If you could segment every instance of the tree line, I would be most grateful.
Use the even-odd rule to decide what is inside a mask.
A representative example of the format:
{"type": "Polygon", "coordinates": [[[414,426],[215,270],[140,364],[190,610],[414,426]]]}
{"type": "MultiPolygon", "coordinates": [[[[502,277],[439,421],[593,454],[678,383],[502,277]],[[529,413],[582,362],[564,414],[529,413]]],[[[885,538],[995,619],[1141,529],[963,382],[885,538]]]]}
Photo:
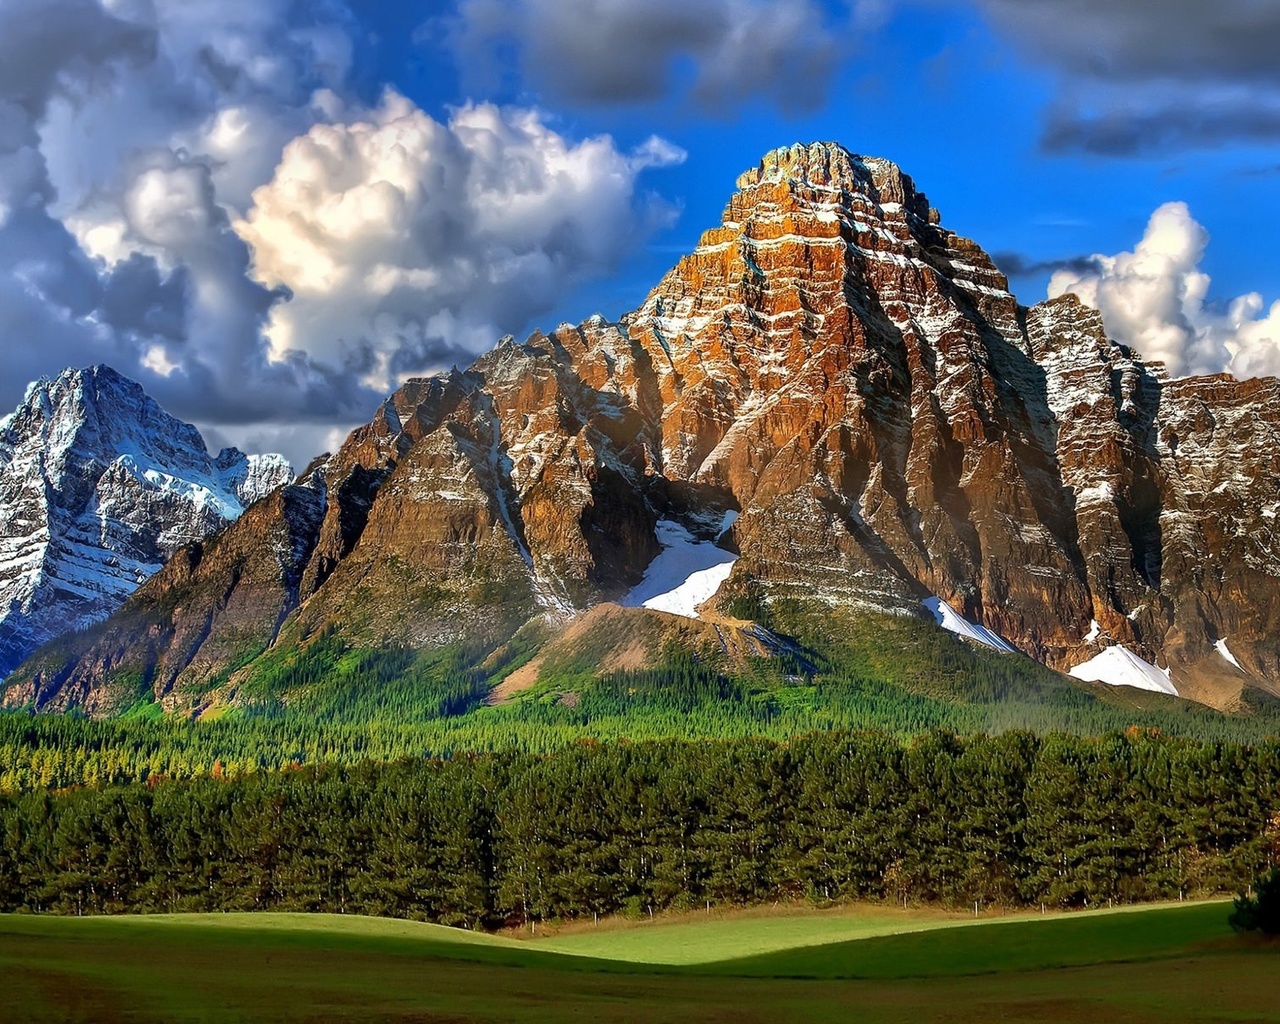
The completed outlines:
{"type": "Polygon", "coordinates": [[[765,740],[576,743],[547,754],[503,753],[302,768],[282,772],[62,791],[32,791],[0,797],[0,911],[103,913],[134,911],[294,910],[392,915],[476,928],[591,915],[800,899],[1076,907],[1233,891],[1280,861],[1280,743],[1202,743],[1134,730],[1091,739],[1017,731],[967,738],[936,730],[906,742],[877,732],[820,732],[784,742],[765,740]]]}
{"type": "Polygon", "coordinates": [[[248,694],[249,703],[197,721],[163,715],[156,703],[116,718],[98,720],[76,715],[34,715],[24,711],[0,712],[0,792],[138,783],[216,775],[231,777],[324,764],[345,765],[419,757],[451,758],[465,752],[546,754],[581,741],[734,740],[762,737],[778,741],[820,730],[883,732],[903,740],[937,729],[968,734],[1023,730],[1093,736],[1137,726],[1206,743],[1257,743],[1280,733],[1280,717],[1271,713],[1232,717],[1171,698],[1145,709],[1110,702],[1065,683],[1043,693],[1016,692],[988,700],[921,693],[878,679],[879,669],[836,668],[812,679],[782,680],[766,677],[745,677],[694,662],[592,676],[582,672],[548,680],[510,704],[491,707],[479,703],[487,691],[469,669],[418,676],[412,686],[366,677],[364,652],[347,653],[351,674],[334,673],[319,706],[276,707],[248,694]]]}

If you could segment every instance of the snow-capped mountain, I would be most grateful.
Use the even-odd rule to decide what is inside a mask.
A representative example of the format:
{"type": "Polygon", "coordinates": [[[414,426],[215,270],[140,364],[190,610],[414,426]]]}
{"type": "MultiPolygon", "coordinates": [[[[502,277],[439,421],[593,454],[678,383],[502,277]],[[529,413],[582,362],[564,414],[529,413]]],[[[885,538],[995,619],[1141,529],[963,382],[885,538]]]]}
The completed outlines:
{"type": "Polygon", "coordinates": [[[720,223],[660,281],[641,308],[615,324],[598,317],[517,343],[508,338],[467,369],[405,384],[308,479],[286,488],[190,558],[175,559],[114,618],[76,644],[14,674],[5,702],[109,710],[105,692],[124,675],[149,678],[175,711],[230,697],[255,653],[332,630],[354,647],[500,644],[535,617],[559,624],[604,601],[699,615],[726,649],[752,628],[721,613],[735,594],[766,605],[783,597],[917,615],[981,643],[1015,650],[1080,678],[1171,691],[1229,708],[1247,686],[1280,692],[1280,386],[1274,378],[1238,381],[1226,376],[1177,379],[1106,337],[1099,315],[1071,296],[1025,308],[982,248],[949,230],[911,179],[888,160],[859,157],[832,143],[776,149],[740,178],[720,223]]]}
{"type": "Polygon", "coordinates": [[[211,458],[198,429],[167,414],[136,384],[105,366],[68,370],[53,379],[31,384],[20,407],[0,422],[0,678],[10,671],[39,645],[59,635],[103,619],[181,547],[202,540],[240,516],[246,506],[292,478],[292,470],[281,455],[247,455],[230,448],[211,458]]]}

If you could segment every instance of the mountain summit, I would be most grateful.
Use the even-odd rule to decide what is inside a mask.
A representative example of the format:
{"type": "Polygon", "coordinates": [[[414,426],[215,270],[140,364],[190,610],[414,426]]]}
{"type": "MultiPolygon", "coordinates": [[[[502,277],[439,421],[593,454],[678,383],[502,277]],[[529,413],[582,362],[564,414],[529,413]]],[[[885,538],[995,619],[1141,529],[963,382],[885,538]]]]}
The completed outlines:
{"type": "Polygon", "coordinates": [[[174,560],[106,625],[32,662],[12,679],[5,701],[109,710],[114,679],[145,677],[169,709],[188,712],[236,697],[258,656],[336,633],[348,646],[496,647],[534,619],[560,625],[603,601],[702,613],[726,648],[761,631],[723,614],[729,605],[763,607],[791,598],[931,617],[979,642],[1008,647],[1081,678],[1164,689],[1229,708],[1247,685],[1280,691],[1280,550],[1271,527],[1280,503],[1280,396],[1275,379],[1179,378],[1106,338],[1099,315],[1071,296],[1025,308],[1009,293],[1007,280],[980,247],[948,230],[911,179],[894,164],[823,143],[775,150],[740,178],[720,223],[661,280],[640,309],[613,324],[599,317],[499,345],[468,369],[407,383],[335,454],[205,546],[174,560]]]}
{"type": "Polygon", "coordinates": [[[168,415],[134,382],[101,365],[85,369],[68,369],[52,380],[40,380],[29,386],[21,407],[0,422],[0,678],[43,642],[106,617],[175,551],[203,539],[239,516],[244,507],[291,478],[291,469],[280,455],[247,456],[232,447],[211,458],[197,429],[168,415]]]}

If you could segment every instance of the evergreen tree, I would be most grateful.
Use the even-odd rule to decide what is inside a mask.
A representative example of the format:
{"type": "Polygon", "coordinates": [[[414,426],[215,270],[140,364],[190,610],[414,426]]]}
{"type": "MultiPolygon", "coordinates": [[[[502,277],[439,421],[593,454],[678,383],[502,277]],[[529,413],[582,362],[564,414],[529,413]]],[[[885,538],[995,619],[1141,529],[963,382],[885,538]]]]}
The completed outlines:
{"type": "Polygon", "coordinates": [[[1268,874],[1257,879],[1253,887],[1253,896],[1242,892],[1234,902],[1234,909],[1227,920],[1236,931],[1260,931],[1267,936],[1280,934],[1280,869],[1273,868],[1268,874]]]}

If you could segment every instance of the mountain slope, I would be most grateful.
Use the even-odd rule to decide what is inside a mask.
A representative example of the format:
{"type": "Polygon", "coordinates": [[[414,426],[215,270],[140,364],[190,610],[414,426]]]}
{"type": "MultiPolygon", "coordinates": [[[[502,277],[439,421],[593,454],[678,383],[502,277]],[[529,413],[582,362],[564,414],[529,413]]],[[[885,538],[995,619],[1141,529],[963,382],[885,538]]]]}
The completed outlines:
{"type": "Polygon", "coordinates": [[[250,504],[291,477],[291,470],[280,455],[248,456],[229,448],[210,458],[197,428],[170,417],[135,384],[103,365],[32,383],[20,408],[0,422],[0,677],[12,669],[36,648],[56,636],[103,619],[175,552],[232,522],[250,504]]]}
{"type": "MultiPolygon", "coordinates": [[[[231,644],[209,609],[235,603],[239,581],[165,570],[112,623],[36,660],[11,680],[5,701],[96,707],[95,693],[111,678],[168,666],[154,688],[176,708],[232,700],[267,646],[298,647],[327,630],[354,647],[496,647],[533,619],[558,628],[586,607],[626,598],[671,536],[718,543],[738,555],[704,617],[792,598],[935,617],[933,598],[1050,667],[1089,673],[1104,648],[1121,645],[1184,695],[1231,708],[1246,686],[1280,690],[1280,554],[1270,527],[1280,503],[1280,387],[1275,380],[1175,379],[1106,337],[1099,316],[1071,296],[1026,309],[1007,291],[1007,281],[980,247],[948,230],[909,177],[888,162],[817,144],[776,150],[741,178],[720,224],[665,276],[640,309],[614,324],[597,317],[515,345],[509,338],[465,371],[407,383],[304,484],[316,507],[301,519],[282,504],[269,528],[296,536],[295,557],[273,560],[259,550],[253,587],[269,592],[281,622],[247,644],[231,644]],[[169,632],[200,642],[155,641],[146,660],[130,638],[169,632]]],[[[265,522],[232,526],[207,549],[257,551],[265,522]]]]}

